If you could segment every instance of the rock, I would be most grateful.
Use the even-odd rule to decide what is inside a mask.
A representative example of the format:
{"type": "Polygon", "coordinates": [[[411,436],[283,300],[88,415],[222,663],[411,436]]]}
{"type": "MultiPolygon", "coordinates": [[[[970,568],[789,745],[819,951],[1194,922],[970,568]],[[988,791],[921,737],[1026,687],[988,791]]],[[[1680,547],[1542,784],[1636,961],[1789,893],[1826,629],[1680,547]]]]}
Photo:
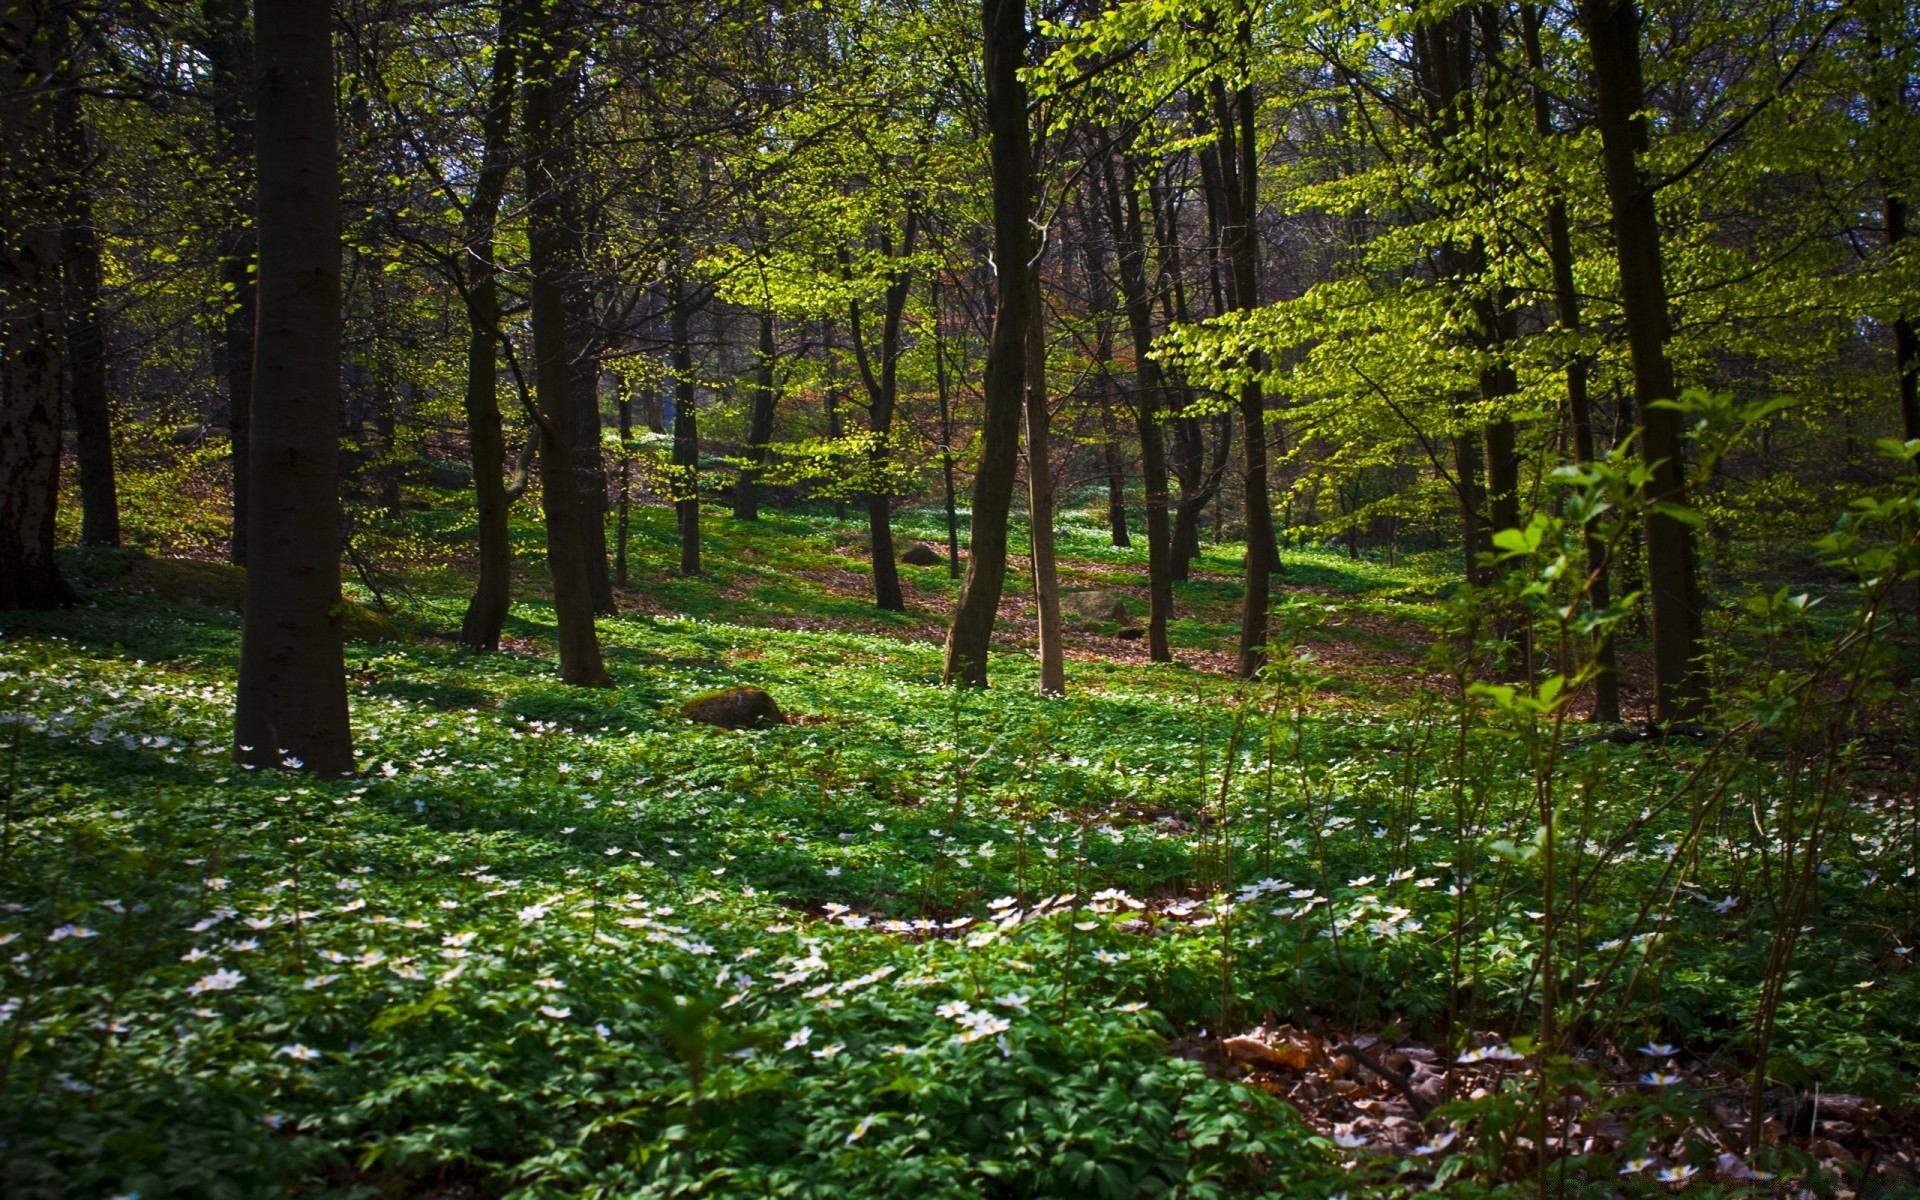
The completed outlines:
{"type": "Polygon", "coordinates": [[[920,566],[932,566],[939,565],[945,561],[941,554],[923,542],[917,542],[900,555],[900,561],[909,565],[920,566]]]}
{"type": "Polygon", "coordinates": [[[1145,636],[1145,630],[1137,627],[1130,627],[1119,630],[1116,636],[1122,640],[1139,640],[1145,636]]]}
{"type": "Polygon", "coordinates": [[[785,716],[771,695],[759,687],[744,685],[711,691],[692,697],[680,706],[678,713],[683,719],[724,729],[761,728],[784,723],[785,716]]]}
{"type": "Polygon", "coordinates": [[[1086,621],[1125,623],[1128,617],[1123,599],[1115,593],[1100,591],[1064,593],[1059,600],[1063,611],[1086,621]]]}
{"type": "Polygon", "coordinates": [[[343,599],[335,609],[335,614],[340,623],[343,639],[348,642],[370,643],[381,642],[398,642],[403,640],[399,630],[388,616],[358,602],[343,599]]]}

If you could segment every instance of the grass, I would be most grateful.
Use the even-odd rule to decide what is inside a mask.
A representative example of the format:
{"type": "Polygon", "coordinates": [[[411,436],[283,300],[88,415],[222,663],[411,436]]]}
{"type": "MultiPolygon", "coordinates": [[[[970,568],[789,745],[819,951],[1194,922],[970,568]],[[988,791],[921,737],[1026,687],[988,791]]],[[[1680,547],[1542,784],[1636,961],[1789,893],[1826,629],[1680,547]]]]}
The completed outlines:
{"type": "MultiPolygon", "coordinates": [[[[359,777],[332,782],[235,770],[226,754],[239,622],[221,607],[101,589],[72,612],[9,615],[0,662],[7,787],[0,846],[0,935],[11,956],[0,1004],[0,1187],[7,1195],[1332,1196],[1441,1184],[1470,1193],[1534,1186],[1512,1162],[1528,1085],[1501,1076],[1432,1125],[1467,1134],[1443,1155],[1416,1154],[1423,1129],[1355,1153],[1334,1144],[1324,1112],[1195,1052],[1197,1033],[1285,1020],[1462,1048],[1526,1034],[1539,959],[1534,753],[1524,726],[1477,708],[1465,724],[1419,657],[1444,615],[1445,560],[1411,555],[1397,567],[1310,549],[1287,554],[1288,584],[1335,614],[1303,640],[1323,665],[1252,693],[1210,668],[1238,630],[1233,546],[1211,547],[1179,595],[1173,668],[1092,631],[1073,635],[1069,698],[1040,699],[1016,621],[983,694],[938,688],[946,568],[907,568],[909,613],[872,611],[855,527],[818,515],[775,514],[751,527],[709,515],[703,576],[674,574],[670,513],[636,513],[634,589],[601,628],[613,689],[568,690],[552,677],[550,609],[522,586],[503,653],[478,658],[450,646],[467,585],[447,563],[420,562],[392,598],[411,641],[348,646],[359,777]],[[794,723],[729,734],[672,717],[688,695],[743,682],[768,688],[794,723]]],[[[1598,1094],[1622,1130],[1566,1157],[1563,1179],[1611,1180],[1631,1154],[1709,1165],[1722,1148],[1707,1113],[1736,1069],[1772,926],[1769,846],[1740,807],[1650,809],[1711,757],[1687,743],[1621,745],[1580,737],[1557,768],[1570,797],[1565,870],[1590,869],[1560,945],[1573,1043],[1553,1068],[1598,1094]],[[1683,1044],[1683,1084],[1649,1091],[1603,1081],[1641,1037],[1683,1044]]],[[[1920,1059],[1920,987],[1897,947],[1915,912],[1914,839],[1863,789],[1838,817],[1770,1068],[1785,1083],[1854,1091],[1900,1113],[1920,1059]]],[[[1097,523],[1070,518],[1060,541],[1069,579],[1136,595],[1145,550],[1111,548],[1097,523]]],[[[1724,794],[1763,816],[1793,783],[1777,764],[1733,763],[1724,794]]],[[[1783,1146],[1780,1168],[1811,1182],[1833,1164],[1783,1146]]],[[[943,544],[937,517],[906,514],[900,534],[943,544]]]]}

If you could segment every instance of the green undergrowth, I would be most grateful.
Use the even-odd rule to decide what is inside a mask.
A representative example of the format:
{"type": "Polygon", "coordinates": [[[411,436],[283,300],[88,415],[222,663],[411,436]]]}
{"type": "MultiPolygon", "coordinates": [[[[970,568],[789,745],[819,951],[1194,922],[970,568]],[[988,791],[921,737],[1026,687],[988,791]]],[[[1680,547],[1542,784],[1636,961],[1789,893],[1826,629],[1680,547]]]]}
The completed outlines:
{"type": "MultiPolygon", "coordinates": [[[[1537,998],[1539,869],[1529,743],[1486,713],[1403,684],[1399,704],[1302,710],[1203,670],[1075,662],[1071,697],[1039,699],[1024,656],[997,657],[987,693],[941,690],[938,642],[873,624],[788,630],[755,618],[821,615],[807,586],[778,580],[853,536],[822,518],[781,517],[750,533],[719,527],[712,578],[682,584],[690,615],[623,615],[600,623],[613,689],[565,689],[537,652],[472,656],[430,636],[457,620],[462,591],[419,580],[392,598],[412,642],[350,644],[348,665],[361,774],[339,782],[236,770],[227,753],[239,621],[218,607],[101,590],[84,609],[9,619],[0,658],[6,794],[1,850],[0,1191],[10,1197],[477,1194],[516,1196],[1334,1196],[1432,1182],[1499,1187],[1497,1151],[1354,1161],[1274,1099],[1169,1052],[1181,1037],[1281,1019],[1468,1043],[1524,1027],[1537,998]],[[690,695],[743,682],[768,688],[791,723],[724,733],[670,715],[690,695]],[[775,607],[726,595],[753,572],[781,591],[775,607]]],[[[1631,1038],[1668,1038],[1702,1059],[1737,1068],[1773,921],[1762,876],[1777,868],[1752,825],[1783,785],[1763,764],[1735,768],[1713,813],[1662,804],[1711,753],[1689,741],[1616,745],[1581,731],[1565,747],[1561,871],[1586,880],[1559,943],[1573,1064],[1631,1038]]],[[[1863,793],[1838,817],[1774,1041],[1776,1076],[1903,1103],[1920,1061],[1920,988],[1899,941],[1916,905],[1915,840],[1863,793]]],[[[1424,572],[1325,555],[1326,602],[1426,609],[1424,572]]],[[[1683,1087],[1638,1110],[1647,1137],[1688,1128],[1683,1087]]],[[[519,603],[508,633],[545,645],[546,609],[519,603]]],[[[1598,1153],[1567,1169],[1610,1180],[1619,1163],[1598,1153]]]]}

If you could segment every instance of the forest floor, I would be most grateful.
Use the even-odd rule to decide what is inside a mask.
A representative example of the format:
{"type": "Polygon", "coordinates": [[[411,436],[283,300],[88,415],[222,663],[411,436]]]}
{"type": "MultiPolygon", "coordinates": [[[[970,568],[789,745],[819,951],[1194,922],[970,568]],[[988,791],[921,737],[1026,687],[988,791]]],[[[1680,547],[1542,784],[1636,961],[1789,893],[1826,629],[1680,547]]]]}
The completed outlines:
{"type": "MultiPolygon", "coordinates": [[[[513,609],[506,652],[478,658],[452,646],[467,585],[457,563],[427,553],[402,576],[372,578],[393,614],[358,624],[347,660],[361,775],[341,782],[243,772],[227,756],[239,622],[212,569],[166,588],[107,554],[69,559],[89,607],[7,618],[0,654],[6,797],[0,844],[0,1191],[9,1196],[1386,1196],[1437,1188],[1464,1195],[1897,1195],[1915,1179],[1920,839],[1911,778],[1894,773],[1841,798],[1797,940],[1755,1115],[1749,1033],[1780,927],[1780,846],[1752,831],[1791,782],[1739,763],[1711,804],[1690,781],[1722,771],[1714,747],[1681,739],[1615,744],[1576,724],[1545,777],[1532,735],[1468,706],[1430,655],[1455,565],[1435,553],[1385,562],[1317,549],[1288,552],[1284,591],[1321,612],[1289,702],[1229,677],[1238,617],[1237,546],[1210,546],[1177,596],[1171,667],[1104,624],[1069,629],[1067,698],[1034,697],[1030,596],[1016,568],[987,692],[940,690],[940,639],[955,587],[944,566],[902,569],[909,611],[877,613],[854,523],[777,513],[751,527],[709,513],[702,576],[673,574],[669,514],[636,513],[633,580],[600,628],[614,688],[569,690],[553,678],[550,610],[534,592],[513,609]],[[788,723],[729,733],[680,720],[680,702],[740,683],[772,692],[788,723]],[[1543,890],[1540,779],[1567,794],[1559,891],[1543,890]],[[1542,908],[1552,913],[1559,1028],[1547,1053],[1539,1039],[1542,908]]],[[[1070,520],[1061,538],[1065,587],[1116,592],[1143,618],[1142,556],[1070,520]]],[[[903,514],[898,545],[945,542],[936,516],[903,514]]],[[[537,564],[537,530],[516,529],[520,562],[537,564]]],[[[421,544],[459,541],[422,517],[421,544]]]]}

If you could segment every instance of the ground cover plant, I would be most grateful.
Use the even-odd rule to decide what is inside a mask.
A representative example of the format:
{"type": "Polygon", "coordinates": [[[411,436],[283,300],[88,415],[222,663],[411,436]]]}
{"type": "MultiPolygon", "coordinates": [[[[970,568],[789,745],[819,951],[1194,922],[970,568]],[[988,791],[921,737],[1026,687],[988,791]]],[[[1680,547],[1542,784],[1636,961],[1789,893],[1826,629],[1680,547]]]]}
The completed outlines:
{"type": "MultiPolygon", "coordinates": [[[[1632,1187],[1848,1193],[1912,1169],[1913,1072],[1920,1062],[1910,748],[1857,735],[1861,719],[1911,713],[1888,658],[1869,696],[1818,664],[1847,634],[1810,628],[1804,601],[1781,595],[1750,609],[1745,646],[1767,669],[1725,678],[1751,717],[1714,736],[1638,739],[1567,721],[1546,688],[1503,685],[1481,617],[1500,602],[1424,588],[1417,566],[1398,574],[1301,551],[1325,575],[1277,607],[1274,665],[1252,682],[1205,669],[1098,660],[1127,643],[1091,629],[1077,643],[1071,696],[939,688],[938,652],[912,614],[836,625],[811,598],[768,603],[764,533],[715,537],[693,616],[636,613],[600,622],[614,688],[580,691],[553,682],[537,601],[515,609],[525,651],[478,657],[443,642],[448,598],[417,585],[395,607],[396,640],[353,643],[347,658],[362,771],[339,781],[234,765],[227,744],[238,622],[215,604],[102,586],[83,609],[11,620],[4,652],[8,784],[0,851],[6,945],[4,1171],[8,1194],[1000,1195],[1336,1195],[1632,1187]],[[680,719],[685,698],[745,682],[777,696],[785,723],[729,732],[680,719]],[[1405,687],[1345,686],[1397,665],[1368,631],[1383,607],[1435,647],[1405,687]]],[[[848,530],[818,517],[787,529],[774,577],[835,552],[848,530]]],[[[999,671],[1030,675],[1015,622],[999,671]]],[[[847,570],[806,586],[859,589],[847,570]]]]}

